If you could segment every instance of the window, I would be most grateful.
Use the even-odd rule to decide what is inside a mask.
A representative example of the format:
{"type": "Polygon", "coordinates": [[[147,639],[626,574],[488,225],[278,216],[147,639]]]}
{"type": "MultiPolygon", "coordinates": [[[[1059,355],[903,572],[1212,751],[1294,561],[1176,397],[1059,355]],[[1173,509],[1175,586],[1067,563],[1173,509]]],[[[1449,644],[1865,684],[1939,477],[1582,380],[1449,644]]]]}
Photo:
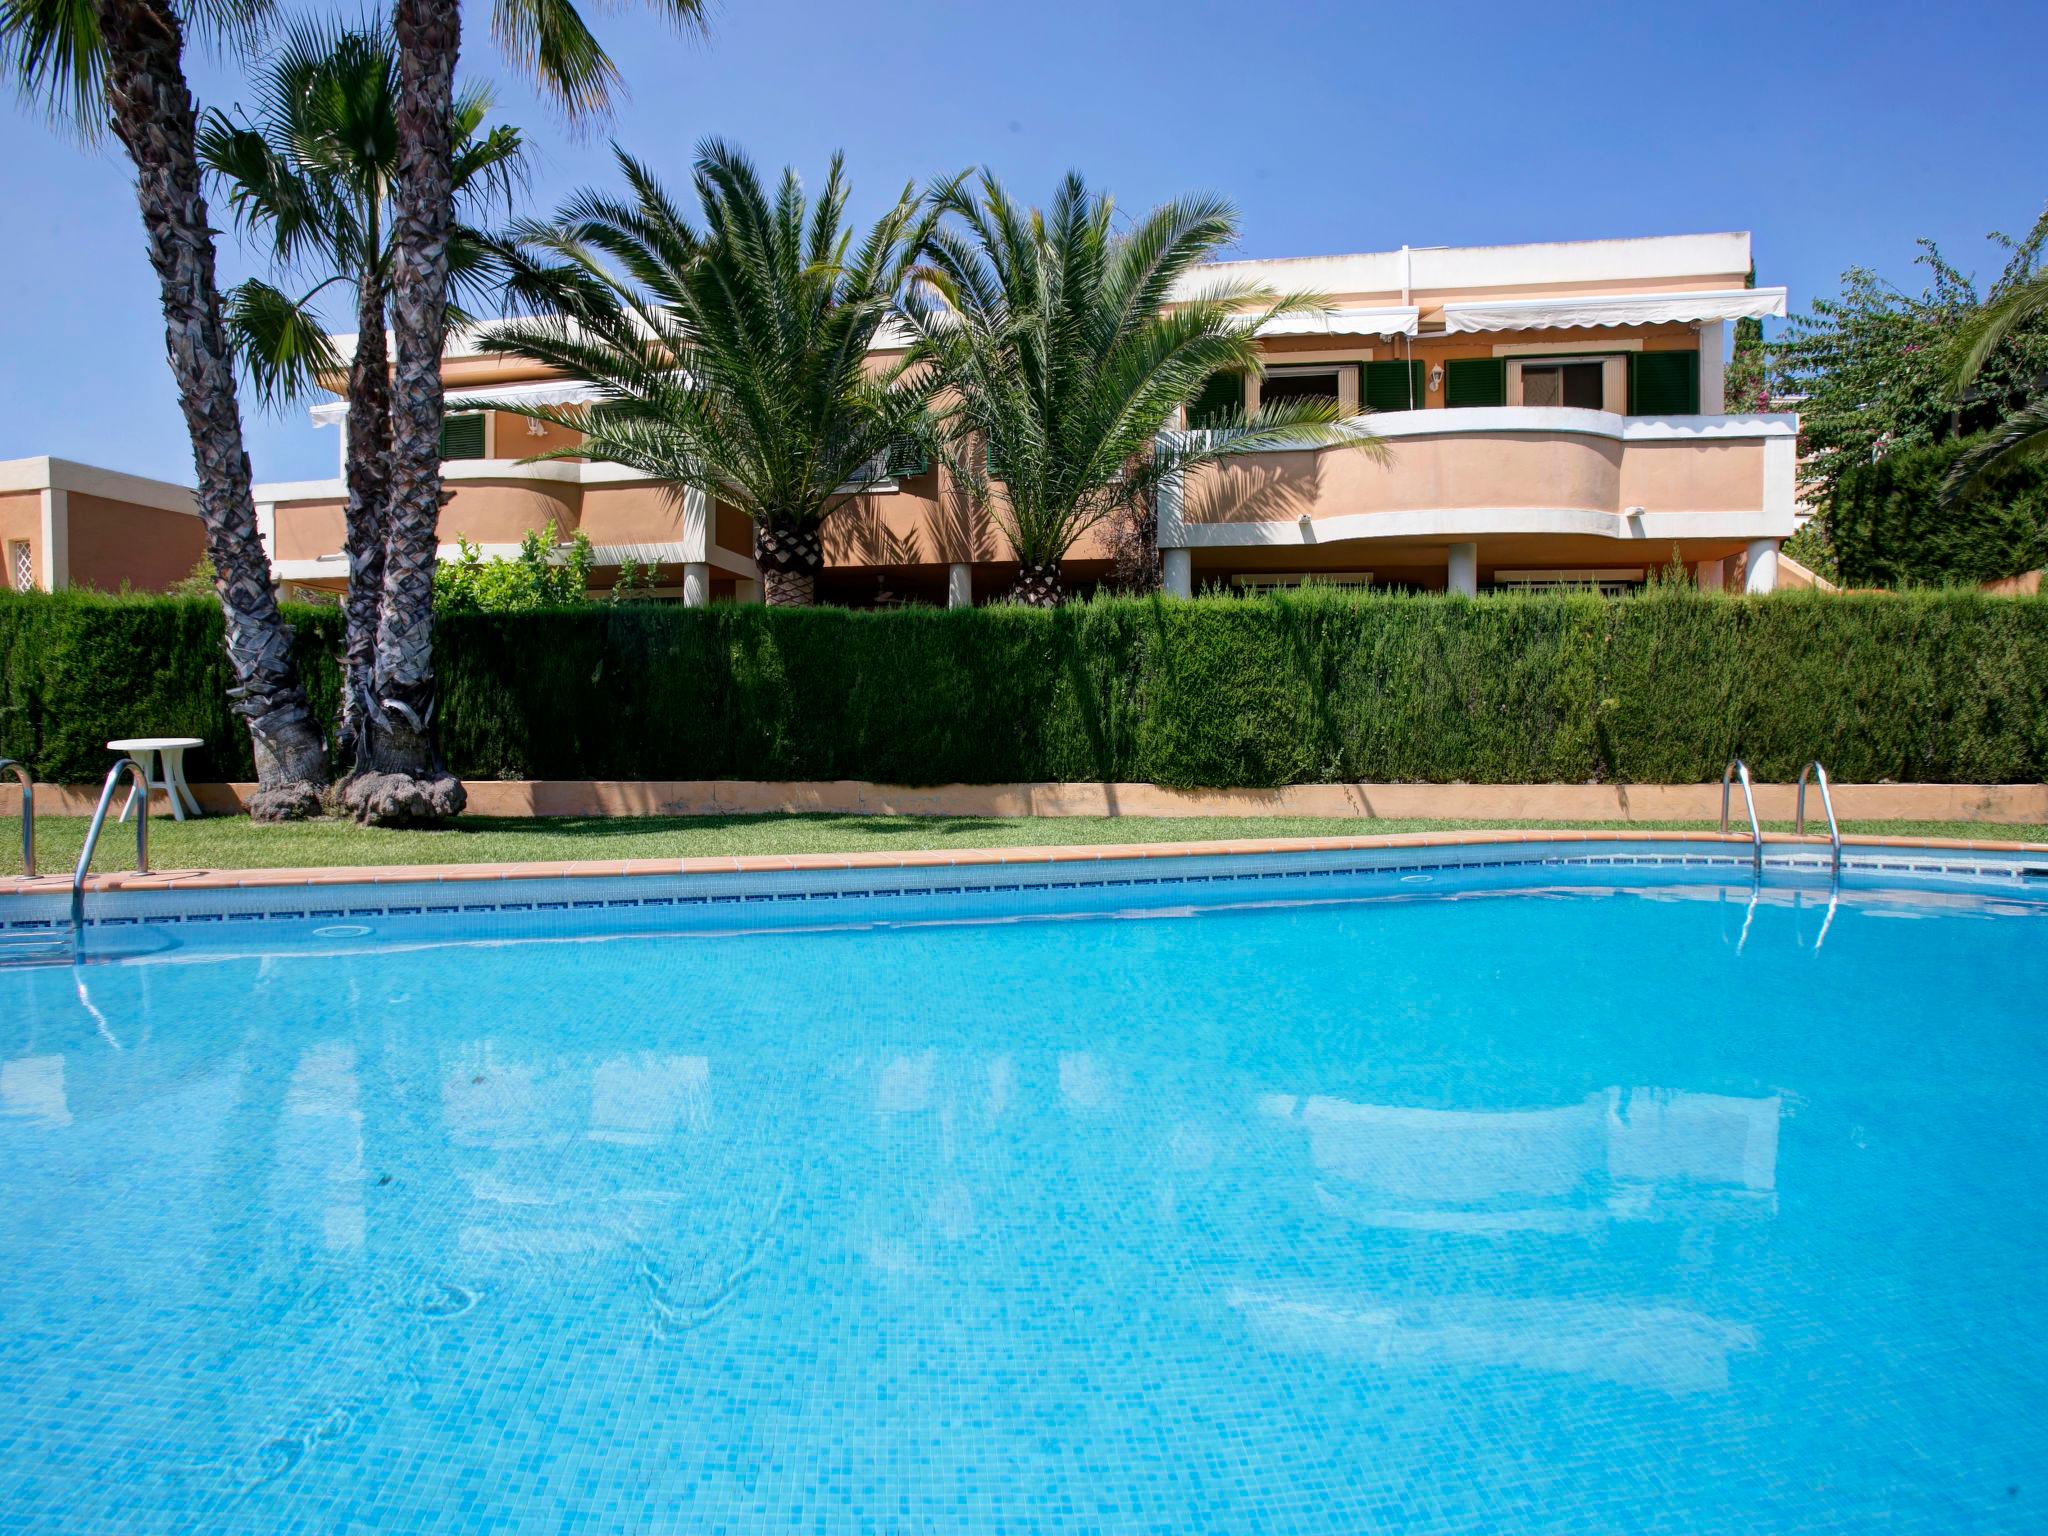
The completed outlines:
{"type": "Polygon", "coordinates": [[[1571,359],[1554,362],[1521,362],[1519,366],[1522,388],[1522,403],[1526,406],[1557,406],[1597,410],[1604,409],[1603,365],[1600,361],[1571,359]]]}
{"type": "Polygon", "coordinates": [[[485,415],[481,412],[444,415],[440,443],[440,455],[443,461],[483,459],[486,455],[485,415]]]}
{"type": "Polygon", "coordinates": [[[931,466],[930,455],[922,444],[911,438],[900,438],[891,442],[886,454],[885,471],[887,477],[900,480],[913,478],[929,473],[931,466]]]}
{"type": "Polygon", "coordinates": [[[1340,397],[1339,364],[1314,367],[1304,366],[1269,368],[1261,380],[1260,395],[1262,408],[1289,401],[1312,400],[1326,400],[1335,403],[1340,397]]]}
{"type": "Polygon", "coordinates": [[[1213,429],[1230,423],[1242,414],[1244,405],[1244,380],[1241,374],[1233,372],[1213,374],[1200,391],[1187,405],[1186,418],[1188,429],[1213,429]]]}
{"type": "Polygon", "coordinates": [[[1452,408],[1469,407],[1504,406],[1507,400],[1505,359],[1496,358],[1461,358],[1445,362],[1445,405],[1452,408]]]}
{"type": "Polygon", "coordinates": [[[1295,573],[1272,573],[1238,574],[1231,579],[1233,584],[1244,596],[1263,596],[1278,592],[1298,590],[1304,587],[1366,587],[1372,584],[1371,572],[1299,572],[1295,573]]]}
{"type": "Polygon", "coordinates": [[[1492,586],[1497,592],[1516,593],[1596,592],[1607,597],[1623,596],[1640,589],[1647,575],[1643,568],[1630,569],[1605,569],[1498,570],[1495,575],[1492,586]]]}
{"type": "Polygon", "coordinates": [[[1369,410],[1378,412],[1420,409],[1426,404],[1426,366],[1420,361],[1369,361],[1364,368],[1363,404],[1369,410]]]}
{"type": "Polygon", "coordinates": [[[1699,355],[1696,350],[1631,354],[1629,360],[1629,414],[1649,416],[1698,414],[1701,408],[1699,396],[1699,355]]]}
{"type": "Polygon", "coordinates": [[[9,542],[7,567],[12,586],[17,592],[27,592],[35,589],[35,577],[32,545],[28,540],[9,542]]]}

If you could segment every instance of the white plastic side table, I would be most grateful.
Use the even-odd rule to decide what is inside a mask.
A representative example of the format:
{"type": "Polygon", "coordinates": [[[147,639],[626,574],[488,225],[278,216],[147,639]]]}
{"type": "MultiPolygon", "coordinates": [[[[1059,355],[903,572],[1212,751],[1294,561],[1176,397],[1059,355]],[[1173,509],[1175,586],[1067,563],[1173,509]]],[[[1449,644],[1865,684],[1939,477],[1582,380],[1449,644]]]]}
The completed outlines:
{"type": "MultiPolygon", "coordinates": [[[[113,740],[106,743],[110,750],[124,753],[137,763],[150,787],[164,790],[175,819],[181,821],[202,813],[184,776],[183,757],[187,750],[205,745],[202,738],[134,738],[113,740]],[[162,760],[162,777],[157,776],[155,760],[160,753],[162,760]]],[[[126,823],[135,809],[139,790],[131,787],[119,819],[126,823]]]]}

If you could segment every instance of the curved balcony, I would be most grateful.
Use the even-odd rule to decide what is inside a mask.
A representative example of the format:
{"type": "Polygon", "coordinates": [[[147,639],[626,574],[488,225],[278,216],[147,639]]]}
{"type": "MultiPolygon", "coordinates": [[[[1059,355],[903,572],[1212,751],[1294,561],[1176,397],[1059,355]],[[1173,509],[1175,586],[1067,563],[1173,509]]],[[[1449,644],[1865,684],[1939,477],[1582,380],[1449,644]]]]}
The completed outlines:
{"type": "MultiPolygon", "coordinates": [[[[442,469],[447,498],[438,526],[442,557],[452,556],[462,538],[481,547],[486,556],[513,554],[528,534],[543,532],[551,522],[560,538],[582,533],[590,539],[598,568],[623,564],[704,565],[730,578],[753,579],[750,524],[731,508],[704,509],[701,497],[676,497],[659,483],[613,465],[574,461],[527,463],[504,458],[447,462],[442,469]]],[[[340,586],[347,576],[344,542],[345,483],[335,480],[257,486],[259,514],[277,578],[311,586],[340,586]]]]}
{"type": "Polygon", "coordinates": [[[1191,475],[1177,506],[1162,506],[1161,543],[1167,547],[1205,548],[1319,544],[1366,539],[1471,539],[1545,534],[1624,540],[1786,537],[1791,531],[1796,420],[1788,416],[1630,418],[1598,411],[1537,406],[1428,410],[1375,416],[1370,427],[1390,450],[1384,462],[1346,447],[1256,453],[1191,475]]]}

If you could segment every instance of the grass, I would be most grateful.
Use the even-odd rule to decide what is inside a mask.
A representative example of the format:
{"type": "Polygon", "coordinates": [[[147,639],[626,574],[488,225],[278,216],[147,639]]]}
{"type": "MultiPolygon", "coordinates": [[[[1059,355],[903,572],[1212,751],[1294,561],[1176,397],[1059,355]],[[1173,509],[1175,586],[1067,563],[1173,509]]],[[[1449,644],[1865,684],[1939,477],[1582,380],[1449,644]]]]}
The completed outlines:
{"type": "MultiPolygon", "coordinates": [[[[461,818],[449,828],[434,830],[373,830],[342,819],[260,826],[239,817],[213,817],[182,823],[160,818],[151,824],[151,863],[159,869],[248,868],[520,862],[583,859],[649,859],[760,854],[931,849],[1372,834],[1438,830],[1558,828],[1712,830],[1712,822],[1564,822],[1278,817],[1214,818],[971,818],[781,814],[716,817],[583,818],[461,818]]],[[[1849,822],[1845,832],[2048,841],[2048,826],[1952,822],[1849,822]]],[[[39,867],[46,873],[71,869],[82,843],[86,818],[45,816],[37,824],[39,867]]],[[[95,853],[96,870],[133,867],[133,829],[109,823],[95,853]]],[[[0,821],[0,875],[20,872],[16,828],[0,821]]],[[[1790,832],[1790,823],[1768,823],[1767,829],[1790,832]]]]}

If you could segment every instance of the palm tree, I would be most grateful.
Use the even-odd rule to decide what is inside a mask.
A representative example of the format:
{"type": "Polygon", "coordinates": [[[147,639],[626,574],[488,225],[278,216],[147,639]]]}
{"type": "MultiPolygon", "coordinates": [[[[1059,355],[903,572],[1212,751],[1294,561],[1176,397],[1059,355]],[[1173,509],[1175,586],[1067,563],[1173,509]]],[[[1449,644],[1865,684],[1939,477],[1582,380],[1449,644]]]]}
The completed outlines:
{"type": "MultiPolygon", "coordinates": [[[[394,0],[393,31],[399,52],[398,157],[394,191],[396,251],[392,275],[392,312],[395,352],[390,519],[370,721],[370,758],[377,769],[433,785],[408,791],[395,783],[386,789],[393,819],[433,815],[461,803],[460,785],[438,773],[430,731],[433,711],[432,592],[441,493],[439,447],[442,412],[441,355],[445,326],[450,238],[455,219],[453,78],[460,47],[460,0],[394,0]]],[[[492,0],[492,29],[502,49],[574,118],[606,111],[618,76],[615,66],[570,0],[492,0]]],[[[700,26],[706,0],[651,0],[657,10],[684,25],[700,26]]]]}
{"type": "MultiPolygon", "coordinates": [[[[253,123],[212,112],[202,122],[198,148],[202,164],[225,192],[243,234],[261,241],[274,268],[312,283],[296,297],[264,279],[250,278],[228,294],[228,327],[245,370],[261,396],[273,404],[301,398],[347,367],[346,537],[349,571],[345,610],[344,680],[335,752],[337,764],[362,768],[383,572],[390,468],[390,388],[385,316],[393,256],[388,203],[396,166],[398,63],[388,34],[302,22],[290,30],[263,68],[253,123]],[[326,289],[353,288],[357,334],[353,355],[343,364],[314,307],[326,289]]],[[[453,182],[458,198],[474,202],[509,190],[522,174],[520,134],[508,126],[482,131],[490,98],[475,90],[457,97],[453,182]]],[[[455,287],[481,290],[490,266],[486,236],[459,222],[450,241],[450,275],[455,287]]]]}
{"type": "Polygon", "coordinates": [[[897,366],[872,373],[867,356],[891,315],[927,229],[920,201],[909,186],[856,245],[844,222],[848,188],[837,156],[821,195],[810,201],[794,170],[786,170],[772,199],[745,156],[715,139],[700,146],[693,175],[705,228],[694,229],[645,166],[622,152],[616,155],[631,195],[623,199],[588,192],[574,199],[549,223],[523,225],[513,238],[524,259],[510,283],[542,312],[539,318],[496,326],[481,342],[486,350],[535,362],[598,388],[595,406],[501,406],[584,434],[580,443],[539,457],[588,457],[621,464],[742,510],[754,523],[754,551],[770,605],[808,605],[823,557],[821,526],[833,511],[881,477],[892,442],[925,435],[933,384],[928,372],[897,366]]]}
{"type": "Polygon", "coordinates": [[[135,166],[138,202],[160,293],[169,356],[194,453],[197,498],[223,616],[233,704],[250,729],[260,787],[249,808],[257,819],[293,818],[316,809],[328,775],[324,742],[302,687],[258,532],[236,389],[234,360],[216,281],[216,255],[196,150],[196,114],[182,66],[187,19],[230,33],[250,22],[262,0],[225,0],[180,6],[168,0],[100,0],[96,5],[57,0],[0,0],[0,57],[19,90],[89,137],[109,125],[135,166]]]}
{"type": "MultiPolygon", "coordinates": [[[[2048,312],[2048,271],[2038,271],[2013,283],[2003,293],[1968,316],[1954,337],[1950,381],[1953,396],[1959,405],[1994,354],[2015,329],[2048,312]]],[[[2036,380],[2034,397],[2005,420],[1987,440],[1960,456],[1952,466],[1943,486],[1945,500],[1960,500],[1996,468],[2048,454],[2048,394],[2036,380]]]]}
{"type": "Polygon", "coordinates": [[[934,224],[904,318],[917,337],[908,365],[927,366],[948,391],[946,425],[956,472],[1001,524],[1022,566],[1012,600],[1042,606],[1060,601],[1060,562],[1080,537],[1112,513],[1143,508],[1162,485],[1196,467],[1263,448],[1344,445],[1383,456],[1387,447],[1329,401],[1289,401],[1200,432],[1162,432],[1176,411],[1218,373],[1258,374],[1263,369],[1255,332],[1279,313],[1322,309],[1321,300],[1222,281],[1202,283],[1192,269],[1234,241],[1238,224],[1232,206],[1212,197],[1183,198],[1152,211],[1125,235],[1114,232],[1115,205],[1070,173],[1047,212],[1022,209],[986,174],[975,187],[960,177],[933,189],[934,208],[964,225],[934,224]]]}

